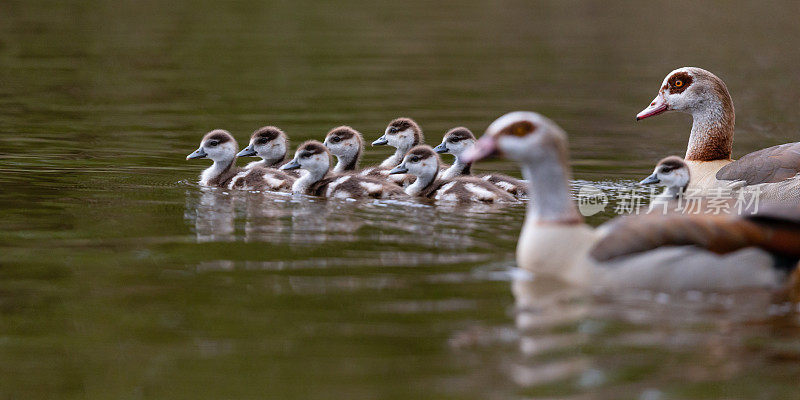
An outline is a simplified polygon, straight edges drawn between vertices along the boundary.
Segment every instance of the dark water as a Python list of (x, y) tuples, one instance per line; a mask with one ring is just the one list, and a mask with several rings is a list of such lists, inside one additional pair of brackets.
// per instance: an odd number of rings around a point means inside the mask
[[(308, 201), (285, 196), (203, 190), (193, 184), (205, 163), (184, 161), (205, 132), (218, 127), (230, 130), (242, 144), (255, 128), (271, 123), (286, 129), (294, 143), (323, 136), (333, 125), (350, 124), (374, 139), (392, 117), (410, 116), (420, 121), (431, 144), (447, 129), (460, 124), (479, 132), (499, 114), (520, 108), (550, 115), (569, 132), (575, 177), (615, 191), (647, 175), (659, 157), (683, 153), (689, 128), (688, 116), (669, 115), (634, 124), (633, 116), (650, 102), (665, 74), (679, 65), (703, 66), (727, 81), (738, 111), (735, 156), (773, 144), (800, 139), (800, 52), (797, 2), (615, 2), (597, 1), (399, 2), (225, 1), (180, 2), (4, 1), (0, 13), (0, 399), (115, 399), (280, 398), (284, 399), (535, 398), (673, 399), (678, 398), (797, 398), (800, 382), (800, 320), (769, 293), (692, 293), (672, 295), (644, 292), (582, 295), (528, 278), (513, 268), (513, 253), (524, 207), (470, 209), (389, 203)], [(514, 165), (496, 160), (480, 168), (516, 173)], [(386, 149), (369, 149), (366, 163), (386, 157)], [(613, 216), (608, 212), (589, 220), (594, 225)]]

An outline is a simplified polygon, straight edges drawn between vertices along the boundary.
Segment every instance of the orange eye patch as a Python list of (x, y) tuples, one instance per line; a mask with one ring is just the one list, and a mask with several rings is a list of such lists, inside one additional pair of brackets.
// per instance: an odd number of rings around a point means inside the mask
[(531, 123), (527, 121), (521, 121), (523, 122), (518, 122), (509, 127), (507, 131), (510, 135), (521, 137), (527, 135), (535, 130), (535, 126)]
[(692, 76), (685, 72), (681, 71), (673, 75), (668, 79), (668, 83), (669, 93), (672, 94), (681, 93), (685, 90), (691, 85), (693, 81)]

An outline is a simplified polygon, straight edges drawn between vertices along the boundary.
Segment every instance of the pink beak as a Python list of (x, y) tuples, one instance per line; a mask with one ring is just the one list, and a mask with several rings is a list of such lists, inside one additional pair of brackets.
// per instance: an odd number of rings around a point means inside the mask
[(657, 115), (662, 113), (668, 110), (668, 106), (661, 92), (655, 98), (651, 104), (646, 108), (636, 115), (636, 120), (638, 121), (642, 119)]
[(484, 135), (476, 142), (474, 146), (465, 151), (461, 157), (463, 162), (468, 163), (472, 163), (489, 157), (497, 153), (497, 147), (495, 138), (488, 135)]

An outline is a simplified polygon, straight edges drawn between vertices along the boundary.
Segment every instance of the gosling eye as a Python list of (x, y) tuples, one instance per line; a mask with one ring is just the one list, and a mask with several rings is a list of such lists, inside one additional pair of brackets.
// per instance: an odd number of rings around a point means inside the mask
[(257, 144), (262, 145), (267, 143), (269, 141), (265, 138), (261, 138), (256, 141)]
[(410, 162), (415, 163), (419, 162), (420, 161), (420, 157), (416, 156), (414, 156), (410, 158)]
[(391, 127), (388, 132), (394, 134), (392, 133), (397, 133), (398, 131), (399, 130), (395, 127)]
[(672, 173), (672, 170), (664, 168), (665, 169), (661, 169), (659, 173), (663, 174), (668, 175)]
[(448, 139), (448, 142), (452, 143), (456, 143), (461, 139), (454, 137)]
[(219, 143), (218, 141), (214, 140), (208, 142), (208, 146), (212, 147), (216, 147)]
[(335, 143), (337, 143), (341, 141), (341, 138), (337, 136), (335, 136), (331, 138), (331, 141)]

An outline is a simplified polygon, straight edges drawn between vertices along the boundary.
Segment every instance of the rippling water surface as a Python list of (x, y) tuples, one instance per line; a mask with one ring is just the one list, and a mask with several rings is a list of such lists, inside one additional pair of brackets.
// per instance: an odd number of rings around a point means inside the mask
[[(194, 183), (205, 161), (184, 161), (208, 129), (230, 129), (242, 146), (253, 129), (271, 123), (286, 129), (295, 145), (340, 124), (350, 124), (374, 140), (393, 117), (410, 116), (420, 121), (429, 143), (438, 143), (444, 130), (462, 124), (479, 133), (498, 115), (514, 109), (539, 110), (560, 123), (569, 133), (575, 178), (612, 194), (630, 190), (664, 154), (682, 154), (690, 127), (687, 116), (669, 115), (634, 124), (633, 116), (650, 102), (665, 74), (679, 65), (701, 65), (726, 79), (738, 110), (735, 155), (800, 138), (800, 53), (797, 3), (544, 1), (450, 2), (270, 1), (184, 2), (10, 1), (0, 4), (0, 320), (0, 397), (9, 399), (386, 398), (578, 398), (583, 399), (796, 398), (800, 384), (800, 323), (797, 310), (769, 293), (579, 293), (532, 277), (514, 268), (513, 254), (525, 206), (463, 208), (399, 202), (349, 202), (202, 189)], [(495, 160), (477, 168), (517, 174), (514, 164)], [(384, 148), (369, 148), (364, 161), (372, 164), (388, 154)], [(614, 216), (609, 210), (589, 219), (594, 226)]]

